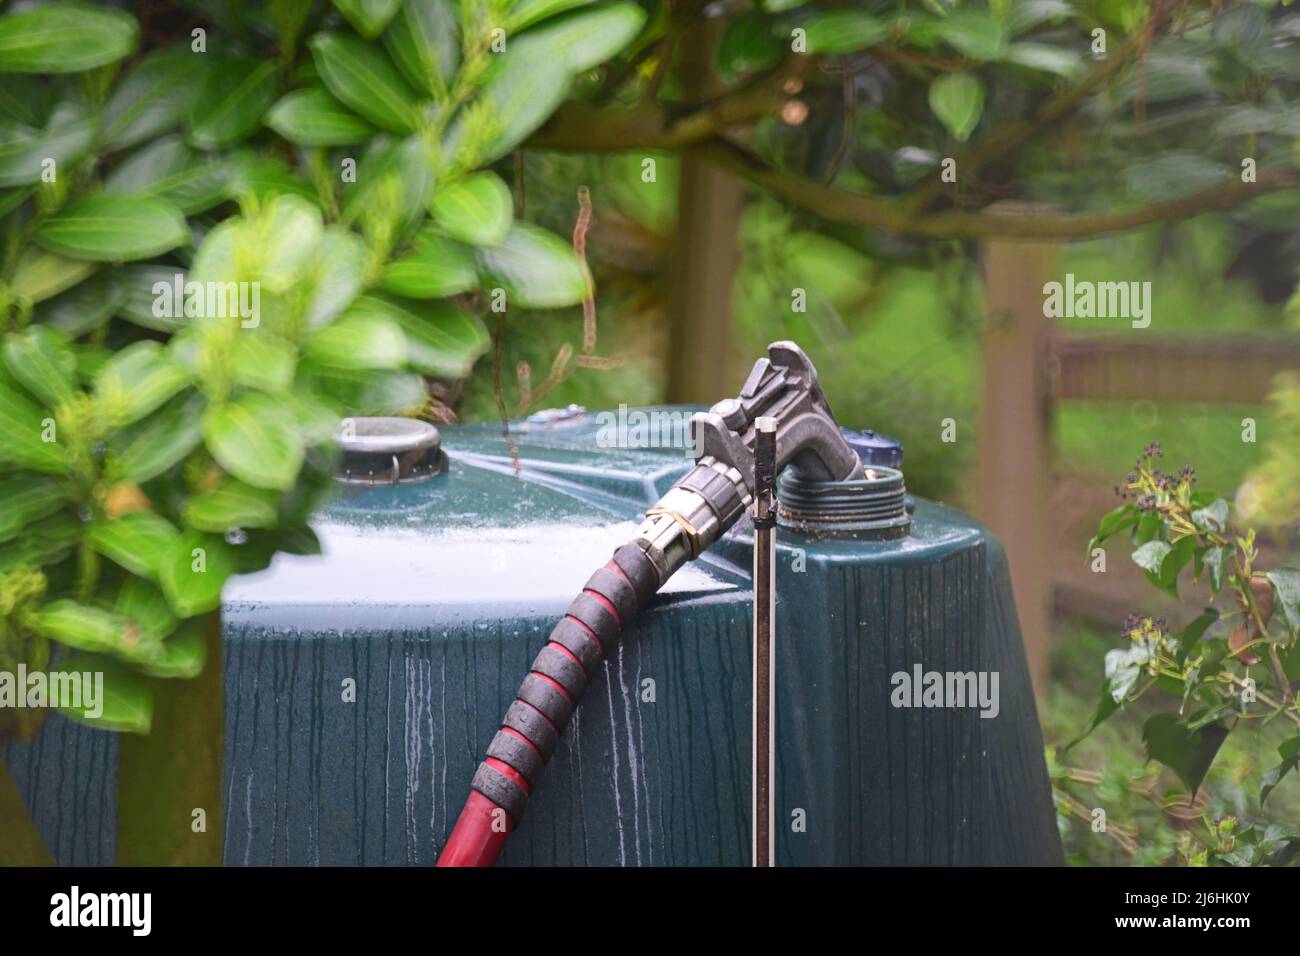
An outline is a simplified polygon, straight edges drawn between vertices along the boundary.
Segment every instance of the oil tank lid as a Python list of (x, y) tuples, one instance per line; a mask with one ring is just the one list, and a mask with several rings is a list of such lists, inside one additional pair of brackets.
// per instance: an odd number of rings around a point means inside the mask
[(858, 454), (864, 466), (884, 466), (897, 469), (902, 467), (904, 450), (900, 442), (887, 436), (878, 433), (871, 429), (858, 430), (841, 426), (841, 432), (846, 441)]
[(345, 483), (362, 484), (390, 484), (427, 478), (445, 471), (445, 457), (441, 450), (441, 435), (432, 424), (417, 419), (401, 417), (354, 417), (343, 420), (334, 438), (341, 452), (337, 478)]

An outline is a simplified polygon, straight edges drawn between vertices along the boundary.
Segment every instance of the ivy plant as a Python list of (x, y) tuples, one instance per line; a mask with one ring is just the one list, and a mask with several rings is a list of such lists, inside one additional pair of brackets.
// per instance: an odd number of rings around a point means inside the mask
[[(429, 403), (429, 379), (462, 379), (490, 344), (483, 314), (511, 306), (546, 309), (577, 305), (591, 293), (589, 272), (566, 240), (517, 218), (511, 190), (493, 168), (551, 115), (578, 76), (635, 40), (646, 17), (635, 3), (570, 0), (272, 0), (264, 5), (203, 2), (151, 6), (136, 17), (125, 6), (26, 2), (0, 15), (0, 669), (45, 667), (62, 647), (60, 669), (103, 672), (107, 683), (103, 713), (67, 715), (111, 730), (149, 731), (152, 678), (191, 678), (204, 667), (203, 630), (230, 575), (263, 569), (277, 551), (309, 553), (318, 548), (307, 518), (331, 486), (333, 435), (348, 416), (419, 411)], [(32, 731), (31, 711), (5, 709), (0, 734)]]
[[(1124, 646), (1106, 652), (1100, 702), (1080, 741), (1111, 716), (1140, 697), (1155, 702), (1158, 710), (1143, 723), (1143, 739), (1149, 759), (1171, 770), (1185, 788), (1189, 807), (1226, 740), (1235, 732), (1256, 732), (1271, 725), (1285, 728), (1273, 765), (1262, 774), (1257, 796), (1261, 807), (1275, 788), (1300, 765), (1300, 708), (1294, 688), (1300, 673), (1300, 567), (1262, 567), (1255, 528), (1236, 529), (1230, 521), (1230, 502), (1213, 492), (1195, 489), (1196, 471), (1188, 465), (1171, 474), (1160, 467), (1161, 445), (1148, 445), (1116, 491), (1125, 502), (1104, 517), (1088, 547), (1090, 556), (1106, 540), (1125, 534), (1133, 544), (1132, 558), (1152, 586), (1178, 599), (1181, 581), (1205, 582), (1212, 604), (1177, 630), (1162, 617), (1135, 612), (1122, 624)], [(1290, 861), (1300, 849), (1300, 828), (1272, 828), (1261, 822), (1223, 819), (1202, 821), (1199, 847), (1185, 852), (1186, 862), (1244, 864)], [(1071, 779), (1087, 781), (1076, 771)]]

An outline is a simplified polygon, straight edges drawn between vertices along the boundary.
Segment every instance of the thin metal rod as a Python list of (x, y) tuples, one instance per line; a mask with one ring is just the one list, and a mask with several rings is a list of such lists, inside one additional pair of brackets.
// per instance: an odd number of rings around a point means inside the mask
[(753, 574), (754, 643), (753, 654), (753, 757), (752, 761), (753, 825), (753, 867), (775, 866), (774, 814), (772, 792), (774, 759), (775, 677), (772, 665), (775, 636), (774, 604), (775, 596), (775, 444), (777, 421), (770, 417), (756, 418)]

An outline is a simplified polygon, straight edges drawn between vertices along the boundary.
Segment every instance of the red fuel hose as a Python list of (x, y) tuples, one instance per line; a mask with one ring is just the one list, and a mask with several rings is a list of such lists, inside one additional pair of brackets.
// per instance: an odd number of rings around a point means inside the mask
[(471, 793), (438, 859), (437, 866), (492, 867), (509, 834), (520, 822), (529, 796), (590, 678), (619, 638), (626, 623), (647, 604), (661, 585), (653, 562), (636, 543), (619, 548), (608, 563), (596, 572), (570, 605), (534, 661), (474, 777)]

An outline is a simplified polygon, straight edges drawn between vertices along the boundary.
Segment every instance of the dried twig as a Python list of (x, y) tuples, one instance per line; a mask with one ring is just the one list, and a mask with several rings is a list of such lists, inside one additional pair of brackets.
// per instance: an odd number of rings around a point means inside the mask
[(586, 283), (586, 294), (583, 300), (583, 339), (582, 350), (583, 354), (591, 354), (596, 347), (597, 331), (594, 282), (586, 258), (586, 236), (591, 222), (592, 208), (588, 187), (584, 185), (578, 188), (577, 194), (579, 209), (574, 228), (572, 240), (574, 251), (581, 265)]

